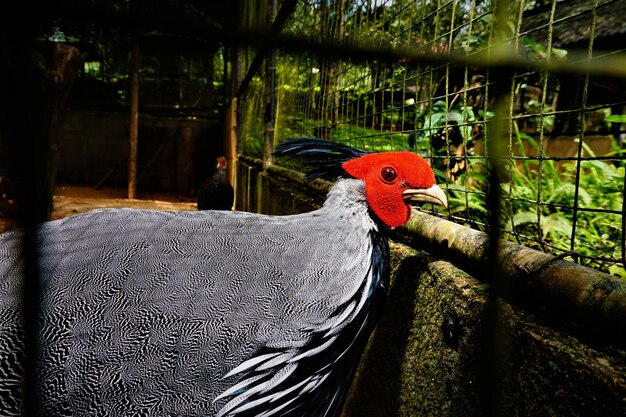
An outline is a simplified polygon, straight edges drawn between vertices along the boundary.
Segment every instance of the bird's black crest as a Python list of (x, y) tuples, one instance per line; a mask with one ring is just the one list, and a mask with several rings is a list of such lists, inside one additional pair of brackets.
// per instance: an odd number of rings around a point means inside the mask
[(314, 138), (306, 138), (305, 137), (291, 139), (278, 145), (274, 153), (277, 157), (297, 157), (310, 170), (306, 177), (308, 181), (318, 178), (331, 179), (347, 175), (342, 167), (343, 163), (353, 159), (358, 158), (369, 153), (369, 152), (336, 142)]

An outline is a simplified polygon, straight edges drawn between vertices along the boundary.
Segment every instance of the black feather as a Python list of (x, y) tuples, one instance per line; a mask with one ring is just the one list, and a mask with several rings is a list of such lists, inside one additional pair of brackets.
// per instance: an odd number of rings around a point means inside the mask
[(322, 139), (302, 137), (291, 139), (278, 145), (273, 155), (280, 157), (299, 158), (302, 163), (309, 171), (306, 177), (308, 181), (318, 178), (331, 180), (338, 177), (347, 176), (341, 165), (348, 161), (368, 154), (369, 152), (340, 143)]

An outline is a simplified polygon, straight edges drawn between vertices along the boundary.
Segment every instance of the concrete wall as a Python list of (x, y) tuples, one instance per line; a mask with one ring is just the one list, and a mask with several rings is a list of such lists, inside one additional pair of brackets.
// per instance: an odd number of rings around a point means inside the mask
[[(139, 135), (138, 188), (152, 191), (176, 191), (189, 194), (214, 169), (215, 159), (222, 151), (222, 125), (216, 121), (158, 117), (141, 114), (140, 119)], [(124, 114), (89, 111), (68, 111), (65, 119), (64, 134), (59, 151), (58, 181), (107, 186), (127, 186), (128, 147), (128, 130), (129, 116)]]
[[(386, 309), (368, 345), (344, 409), (343, 416), (412, 416), (626, 416), (626, 353), (619, 347), (580, 340), (565, 331), (546, 325), (540, 311), (530, 311), (505, 302), (489, 303), (489, 286), (447, 261), (397, 242), (392, 242), (392, 274)], [(258, 161), (243, 158), (238, 162), (237, 209), (274, 214), (289, 214), (315, 209), (323, 200), (327, 185), (319, 181), (309, 184), (302, 182), (302, 175), (276, 167), (261, 173)], [(495, 315), (500, 319), (497, 328), (484, 325)]]

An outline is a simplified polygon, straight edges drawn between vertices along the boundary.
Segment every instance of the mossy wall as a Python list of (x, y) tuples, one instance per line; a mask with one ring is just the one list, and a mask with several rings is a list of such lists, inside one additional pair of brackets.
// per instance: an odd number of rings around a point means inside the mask
[[(392, 273), (386, 308), (364, 354), (343, 412), (344, 417), (377, 416), (626, 416), (626, 353), (618, 347), (581, 341), (563, 330), (547, 325), (540, 312), (527, 310), (490, 297), (490, 287), (447, 261), (403, 244), (391, 242)], [(238, 163), (237, 209), (272, 214), (292, 214), (316, 209), (323, 201), (327, 185), (320, 182), (305, 184), (300, 174), (277, 168), (262, 172), (257, 161), (243, 158)], [(493, 317), (498, 317), (498, 326), (487, 325)]]

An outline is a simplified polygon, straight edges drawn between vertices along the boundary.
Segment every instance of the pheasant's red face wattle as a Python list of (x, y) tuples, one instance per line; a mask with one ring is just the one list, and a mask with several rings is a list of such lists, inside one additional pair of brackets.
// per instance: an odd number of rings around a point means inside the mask
[(227, 164), (227, 161), (225, 157), (221, 156), (216, 159), (216, 167), (217, 169), (221, 169), (226, 168)]
[(441, 205), (447, 205), (446, 198), (440, 188), (436, 186), (434, 173), (426, 161), (414, 153), (408, 152), (385, 152), (387, 153), (368, 154), (356, 159), (345, 162), (342, 166), (348, 174), (365, 182), (367, 200), (370, 207), (376, 216), (387, 225), (391, 227), (398, 227), (407, 222), (411, 216), (411, 199)]

